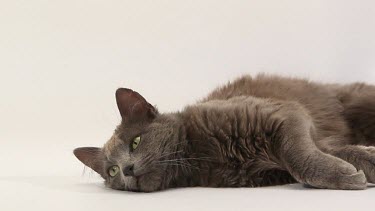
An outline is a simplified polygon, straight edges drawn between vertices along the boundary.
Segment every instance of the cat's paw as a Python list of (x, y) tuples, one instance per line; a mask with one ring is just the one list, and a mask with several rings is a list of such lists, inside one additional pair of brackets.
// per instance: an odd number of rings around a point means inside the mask
[(363, 149), (364, 153), (357, 153), (355, 154), (356, 158), (353, 163), (357, 168), (363, 170), (369, 183), (375, 183), (375, 147), (360, 147), (360, 149)]
[(326, 172), (326, 176), (321, 177), (324, 181), (321, 182), (325, 185), (325, 188), (335, 189), (352, 190), (361, 190), (366, 188), (367, 186), (367, 182), (366, 177), (363, 171), (362, 170), (358, 171), (357, 170), (354, 166), (344, 161), (341, 160), (337, 161), (333, 164), (331, 169)]
[(358, 171), (355, 170), (356, 172), (352, 174), (351, 173), (347, 174), (342, 174), (337, 177), (337, 182), (333, 186), (334, 189), (353, 190), (361, 190), (366, 189), (367, 185), (367, 182), (366, 177), (363, 171), (362, 170)]
[(320, 188), (334, 189), (351, 190), (361, 190), (367, 188), (367, 182), (366, 177), (363, 171), (359, 171), (351, 164), (345, 161), (335, 157), (323, 154), (321, 154), (320, 157), (315, 157), (316, 163), (311, 168), (308, 174), (305, 175), (304, 182), (312, 186)]

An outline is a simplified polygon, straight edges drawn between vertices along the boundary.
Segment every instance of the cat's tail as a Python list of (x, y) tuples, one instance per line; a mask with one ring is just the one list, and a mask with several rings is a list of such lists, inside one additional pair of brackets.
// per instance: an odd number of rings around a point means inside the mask
[(344, 110), (343, 114), (348, 123), (352, 130), (357, 144), (366, 145), (370, 145), (375, 146), (375, 86), (373, 86), (361, 83), (357, 83), (341, 87), (338, 91), (338, 97), (344, 106)]

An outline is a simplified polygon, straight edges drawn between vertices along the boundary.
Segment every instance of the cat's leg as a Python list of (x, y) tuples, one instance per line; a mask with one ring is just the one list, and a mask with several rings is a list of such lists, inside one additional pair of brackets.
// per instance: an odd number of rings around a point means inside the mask
[[(326, 146), (321, 150), (343, 159), (353, 164), (356, 168), (364, 171), (369, 182), (375, 183), (375, 147), (358, 146), (360, 145), (375, 146), (375, 86), (369, 85), (362, 83), (356, 83), (337, 87), (333, 89), (337, 94), (338, 99), (340, 100), (344, 108), (343, 116), (352, 130), (353, 137), (352, 138), (351, 143), (359, 145), (350, 145), (341, 147), (339, 146)], [(329, 143), (336, 142), (331, 139), (338, 139), (334, 137), (329, 137), (321, 143)]]
[(341, 88), (338, 93), (339, 98), (344, 107), (344, 112), (343, 114), (354, 135), (352, 142), (360, 145), (357, 145), (352, 145), (330, 149), (330, 153), (347, 161), (353, 164), (356, 168), (364, 171), (369, 182), (375, 183), (375, 147), (358, 146), (361, 145), (370, 145), (375, 146), (375, 86), (359, 83), (356, 84), (348, 85)]
[(368, 85), (360, 83), (356, 83), (358, 84), (354, 84), (342, 87), (338, 95), (339, 100), (341, 101), (344, 107), (343, 115), (352, 130), (355, 137), (354, 143), (364, 145), (370, 145), (375, 146), (375, 86)]
[(363, 170), (366, 176), (368, 182), (373, 183), (375, 183), (375, 147), (370, 147), (355, 145), (350, 145), (342, 147), (329, 150), (331, 154), (340, 158), (350, 163), (356, 167), (358, 169)]
[(353, 165), (339, 158), (323, 152), (317, 148), (313, 140), (314, 129), (314, 125), (309, 115), (297, 106), (293, 108), (289, 105), (287, 110), (283, 115), (288, 116), (283, 122), (276, 148), (277, 152), (281, 161), (284, 166), (296, 180), (302, 183), (310, 185), (314, 187), (334, 189), (365, 189), (367, 185), (366, 177), (362, 171), (358, 171)]

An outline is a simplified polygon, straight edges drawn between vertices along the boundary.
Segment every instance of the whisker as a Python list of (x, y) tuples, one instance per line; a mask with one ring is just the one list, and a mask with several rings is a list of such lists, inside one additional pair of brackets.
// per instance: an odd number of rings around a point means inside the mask
[(210, 158), (212, 157), (200, 157), (198, 158), (180, 158), (168, 160), (161, 160), (164, 161), (174, 161), (189, 160), (197, 160), (210, 161), (214, 161), (214, 160)]
[(163, 154), (159, 157), (159, 159), (167, 156), (173, 154), (175, 154), (183, 152), (183, 150), (178, 150), (180, 151), (171, 152)]
[(186, 166), (190, 166), (189, 167), (200, 169), (197, 167), (192, 165), (186, 161), (182, 160), (178, 161), (180, 160), (173, 160), (169, 161), (156, 161), (155, 163), (172, 164), (170, 163), (174, 164), (172, 163), (182, 164)]
[(178, 166), (190, 169), (201, 170), (197, 167), (191, 166), (184, 165), (186, 164), (176, 163), (158, 163), (155, 165), (169, 165)]
[(175, 143), (168, 146), (170, 147), (174, 147), (179, 145), (182, 144), (187, 143), (185, 142), (177, 142), (179, 143)]
[(186, 162), (178, 161), (158, 161), (154, 163), (180, 163), (186, 165), (192, 166), (192, 165)]

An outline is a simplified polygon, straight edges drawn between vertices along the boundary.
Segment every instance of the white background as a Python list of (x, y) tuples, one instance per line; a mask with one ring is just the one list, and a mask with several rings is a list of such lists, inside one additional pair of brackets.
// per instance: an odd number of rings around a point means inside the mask
[(146, 1), (110, 0), (66, 0), (62, 1), (46, 0), (0, 0), (0, 210), (119, 210), (273, 210), (353, 210), (370, 209), (374, 206), (375, 188), (364, 191), (338, 191), (305, 189), (300, 185), (251, 189), (220, 189), (194, 188), (173, 190), (150, 194), (138, 194), (114, 191), (104, 188), (97, 175), (87, 169), (82, 176), (83, 166), (72, 156), (72, 149), (81, 146), (102, 146), (120, 120), (115, 103), (114, 92), (118, 87), (127, 87), (136, 90), (163, 112), (176, 111), (204, 96), (216, 86), (244, 74), (254, 75), (259, 72), (276, 73), (281, 75), (304, 77), (323, 82), (344, 82), (363, 81), (375, 84), (375, 0), (251, 0), (243, 1), (195, 0), (150, 0)]

